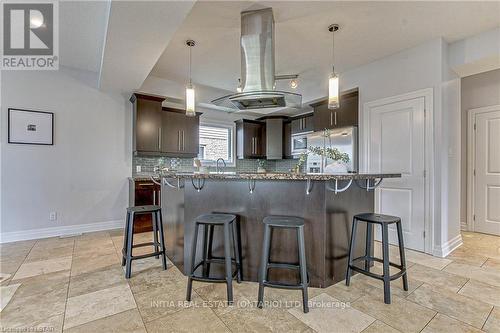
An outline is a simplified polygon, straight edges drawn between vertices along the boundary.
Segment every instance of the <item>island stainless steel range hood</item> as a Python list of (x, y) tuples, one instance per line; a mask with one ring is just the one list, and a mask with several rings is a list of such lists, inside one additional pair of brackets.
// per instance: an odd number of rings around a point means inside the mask
[[(258, 113), (259, 109), (280, 108), (301, 108), (302, 96), (294, 93), (274, 90), (275, 84), (275, 63), (274, 40), (274, 20), (272, 8), (247, 11), (241, 12), (241, 78), (243, 89), (241, 93), (229, 95), (213, 100), (213, 104), (238, 111), (250, 111)], [(270, 110), (262, 110), (262, 113), (269, 113)]]

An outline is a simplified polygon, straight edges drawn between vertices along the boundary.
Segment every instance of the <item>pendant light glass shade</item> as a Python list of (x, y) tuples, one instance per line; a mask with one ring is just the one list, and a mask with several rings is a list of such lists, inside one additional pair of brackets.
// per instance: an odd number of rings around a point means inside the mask
[(328, 108), (331, 109), (335, 109), (339, 108), (340, 105), (339, 100), (339, 78), (337, 74), (333, 72), (330, 76), (329, 78), (328, 89)]
[(189, 48), (189, 82), (186, 87), (186, 94), (185, 98), (186, 104), (185, 106), (186, 110), (186, 116), (193, 117), (196, 115), (195, 104), (195, 90), (192, 84), (191, 75), (191, 65), (192, 61), (191, 50), (193, 46), (194, 48), (195, 42), (192, 40), (188, 40), (187, 39), (186, 44)]
[(196, 115), (195, 104), (195, 92), (194, 88), (190, 82), (186, 87), (186, 94), (185, 99), (186, 97), (186, 116), (194, 116)]
[(336, 31), (338, 31), (339, 27), (337, 24), (333, 24), (328, 27), (328, 29), (332, 34), (332, 72), (329, 77), (328, 86), (328, 109), (337, 109), (340, 107), (339, 84), (339, 76), (336, 74), (334, 64), (335, 63), (334, 58), (335, 55), (334, 50), (334, 36)]

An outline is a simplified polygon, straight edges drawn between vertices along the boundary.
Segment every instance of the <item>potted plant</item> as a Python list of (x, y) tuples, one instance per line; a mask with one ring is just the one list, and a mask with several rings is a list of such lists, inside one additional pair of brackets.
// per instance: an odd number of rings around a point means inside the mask
[(307, 159), (307, 153), (301, 153), (299, 156), (299, 158), (297, 164), (293, 167), (291, 171), (298, 174), (302, 172), (301, 171), (302, 166)]
[(326, 147), (320, 148), (322, 147), (310, 147), (309, 151), (313, 154), (321, 156), (324, 158), (324, 173), (337, 173), (348, 172), (347, 165), (349, 161), (349, 155), (340, 151), (336, 148)]

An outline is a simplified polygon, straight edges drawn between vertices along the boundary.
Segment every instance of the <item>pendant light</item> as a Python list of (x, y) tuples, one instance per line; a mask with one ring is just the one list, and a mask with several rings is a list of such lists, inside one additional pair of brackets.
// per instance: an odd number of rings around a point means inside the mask
[(189, 48), (189, 81), (186, 87), (186, 116), (194, 117), (196, 115), (195, 106), (195, 90), (192, 84), (191, 71), (191, 67), (192, 59), (191, 50), (195, 45), (195, 41), (193, 40), (188, 40), (187, 39), (186, 44)]
[(340, 104), (339, 97), (339, 79), (338, 75), (335, 71), (334, 64), (334, 36), (335, 32), (339, 30), (339, 24), (333, 24), (328, 27), (328, 29), (332, 34), (332, 72), (329, 77), (328, 88), (328, 109), (335, 109), (339, 108)]

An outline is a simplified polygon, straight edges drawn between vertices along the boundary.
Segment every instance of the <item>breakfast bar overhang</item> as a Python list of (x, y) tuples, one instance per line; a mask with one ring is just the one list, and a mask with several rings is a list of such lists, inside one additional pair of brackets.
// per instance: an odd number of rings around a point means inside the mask
[[(214, 212), (235, 214), (238, 218), (239, 235), (241, 247), (243, 281), (257, 281), (263, 241), (263, 218), (270, 215), (284, 215), (302, 217), (305, 221), (305, 241), (307, 265), (311, 287), (327, 287), (345, 278), (352, 221), (354, 214), (374, 212), (374, 188), (385, 178), (401, 177), (400, 174), (267, 174), (219, 173), (207, 174), (189, 173), (170, 173), (162, 176), (162, 212), (168, 257), (186, 275), (191, 262), (190, 253), (194, 227), (194, 219), (199, 215)], [(296, 234), (292, 231), (287, 229), (272, 234), (272, 262), (298, 262)], [(283, 280), (297, 283), (298, 273), (280, 269), (270, 269), (270, 279)], [(221, 240), (216, 233), (213, 244), (214, 256), (222, 255), (223, 249)], [(223, 276), (223, 265), (214, 265), (210, 274)], [(364, 255), (364, 243), (354, 249), (354, 256)], [(365, 228), (358, 228), (357, 233), (358, 240), (365, 238)]]

